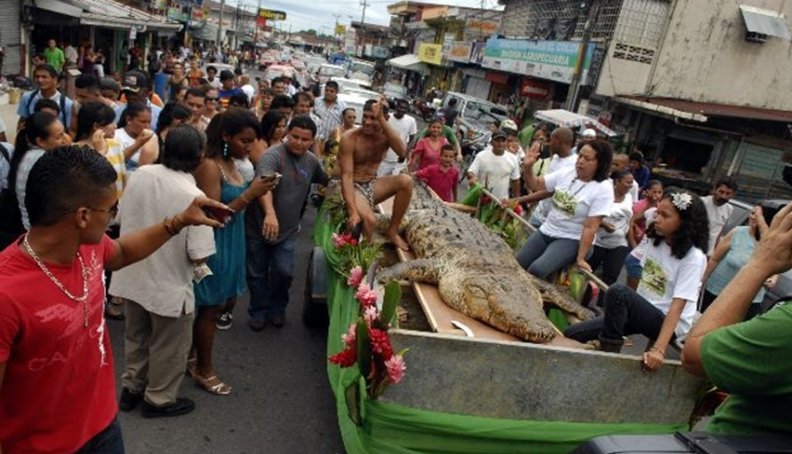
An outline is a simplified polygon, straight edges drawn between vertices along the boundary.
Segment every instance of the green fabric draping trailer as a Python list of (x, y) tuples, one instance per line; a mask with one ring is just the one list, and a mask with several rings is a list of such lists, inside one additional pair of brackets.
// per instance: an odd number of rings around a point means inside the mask
[[(402, 454), (415, 453), (565, 453), (593, 437), (610, 434), (647, 434), (670, 433), (685, 429), (702, 382), (685, 373), (678, 362), (668, 361), (660, 371), (650, 375), (640, 372), (640, 357), (544, 346), (518, 342), (499, 342), (393, 328), (390, 332), (395, 351), (408, 348), (406, 376), (400, 384), (390, 386), (379, 400), (367, 400), (357, 367), (341, 368), (328, 362), (328, 377), (336, 399), (338, 420), (346, 451), (351, 454), (374, 453)], [(346, 285), (346, 278), (336, 270), (337, 259), (331, 240), (333, 229), (321, 212), (314, 227), (314, 240), (324, 251), (327, 262), (327, 298), (330, 322), (328, 337), (328, 356), (343, 350), (342, 335), (359, 314), (353, 290)], [(360, 416), (358, 425), (350, 415), (350, 409)]]

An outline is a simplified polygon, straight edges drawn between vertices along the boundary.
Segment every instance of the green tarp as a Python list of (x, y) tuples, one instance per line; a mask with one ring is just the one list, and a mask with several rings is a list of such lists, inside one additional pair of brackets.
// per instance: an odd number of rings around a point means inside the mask
[[(596, 436), (611, 434), (647, 434), (670, 433), (685, 429), (687, 425), (613, 424), (598, 424), (540, 421), (509, 420), (433, 412), (410, 408), (389, 402), (368, 400), (363, 392), (359, 394), (362, 421), (359, 427), (349, 417), (346, 394), (347, 388), (361, 381), (357, 367), (341, 368), (328, 362), (328, 377), (336, 400), (339, 425), (346, 450), (350, 454), (383, 454), (445, 453), (449, 454), (568, 453), (571, 449)], [(316, 244), (324, 249), (328, 263), (328, 290), (327, 297), (330, 320), (328, 339), (328, 356), (344, 349), (341, 336), (358, 316), (359, 305), (354, 298), (354, 292), (346, 284), (346, 279), (335, 271), (337, 261), (330, 238), (333, 231), (321, 212), (315, 224), (314, 237)], [(409, 352), (405, 358), (409, 373)]]

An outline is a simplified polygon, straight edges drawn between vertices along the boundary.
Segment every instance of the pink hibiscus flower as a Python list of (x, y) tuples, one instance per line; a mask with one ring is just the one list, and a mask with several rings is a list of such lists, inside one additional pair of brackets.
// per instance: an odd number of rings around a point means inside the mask
[(359, 302), (362, 306), (367, 307), (371, 306), (375, 304), (377, 299), (377, 293), (370, 288), (368, 284), (363, 283), (359, 286), (357, 291), (355, 297)]
[(346, 283), (352, 288), (358, 288), (363, 279), (364, 275), (362, 268), (360, 266), (356, 266), (350, 271), (350, 275)]
[(406, 366), (402, 356), (400, 355), (394, 355), (384, 363), (387, 369), (388, 376), (392, 383), (396, 384), (400, 382), (403, 378), (406, 370)]

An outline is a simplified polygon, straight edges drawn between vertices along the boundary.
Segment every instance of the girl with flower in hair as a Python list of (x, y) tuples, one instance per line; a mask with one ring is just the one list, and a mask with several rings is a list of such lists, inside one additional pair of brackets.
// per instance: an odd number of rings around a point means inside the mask
[(692, 325), (702, 279), (707, 263), (705, 252), (708, 244), (708, 221), (705, 207), (699, 197), (683, 190), (674, 190), (666, 193), (658, 204), (655, 220), (647, 231), (648, 241), (631, 253), (639, 258), (643, 271), (637, 292), (621, 284), (612, 285), (604, 295), (604, 315), (593, 320), (573, 325), (565, 331), (565, 336), (583, 342), (598, 340), (594, 343), (600, 350), (618, 353), (621, 349), (624, 335), (643, 334), (654, 341), (643, 357), (643, 364), (646, 370), (655, 371), (661, 366), (668, 346), (671, 342), (682, 343)]

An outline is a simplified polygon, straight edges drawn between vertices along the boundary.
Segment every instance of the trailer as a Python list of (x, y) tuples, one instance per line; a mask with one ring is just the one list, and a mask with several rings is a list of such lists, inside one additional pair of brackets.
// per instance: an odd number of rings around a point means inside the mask
[[(423, 327), (408, 324), (389, 331), (395, 350), (409, 349), (406, 376), (400, 384), (389, 386), (378, 400), (369, 400), (363, 390), (364, 381), (356, 368), (343, 368), (328, 363), (328, 376), (336, 400), (339, 425), (347, 453), (566, 453), (596, 436), (619, 434), (668, 434), (687, 429), (689, 419), (703, 385), (702, 379), (685, 373), (679, 361), (668, 360), (658, 372), (647, 374), (641, 370), (641, 356), (607, 353), (576, 348), (576, 342), (559, 336), (549, 344), (526, 343), (455, 311), (444, 304), (434, 286), (414, 283), (402, 286), (407, 295), (413, 296), (427, 322)], [(314, 229), (315, 251), (309, 268), (313, 274), (307, 291), (314, 301), (306, 301), (306, 313), (322, 308), (320, 299), (324, 301), (329, 315), (328, 355), (343, 350), (342, 334), (359, 315), (359, 307), (345, 279), (335, 267), (338, 263), (331, 240), (334, 229), (320, 213)], [(411, 260), (409, 253), (400, 253), (399, 260)]]

